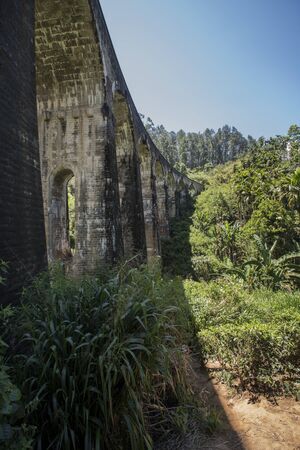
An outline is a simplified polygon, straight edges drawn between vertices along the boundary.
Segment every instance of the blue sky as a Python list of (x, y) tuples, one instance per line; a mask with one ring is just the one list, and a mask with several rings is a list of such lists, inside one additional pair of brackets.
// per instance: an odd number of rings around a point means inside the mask
[(216, 129), (225, 124), (234, 125), (245, 134), (250, 134), (255, 137), (284, 134), (292, 123), (300, 123), (300, 0), (100, 0), (117, 54), (128, 85), (139, 112), (151, 117), (156, 124), (161, 123), (169, 130), (203, 131), (207, 127)]

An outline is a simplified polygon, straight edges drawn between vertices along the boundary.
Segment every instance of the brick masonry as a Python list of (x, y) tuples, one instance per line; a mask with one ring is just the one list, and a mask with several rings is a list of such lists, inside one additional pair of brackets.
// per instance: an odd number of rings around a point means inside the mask
[(34, 54), (34, 1), (1, 0), (0, 5), (0, 258), (9, 263), (9, 271), (6, 287), (0, 287), (0, 303), (16, 299), (17, 293), (23, 285), (31, 281), (33, 276), (46, 266), (46, 256), (41, 184), (37, 132)]

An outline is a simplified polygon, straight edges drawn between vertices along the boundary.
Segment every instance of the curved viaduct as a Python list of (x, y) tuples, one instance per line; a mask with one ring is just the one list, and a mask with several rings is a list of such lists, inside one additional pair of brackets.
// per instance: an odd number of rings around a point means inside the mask
[(147, 133), (131, 97), (119, 65), (98, 0), (29, 0), (22, 2), (15, 0), (1, 0), (0, 9), (0, 180), (1, 193), (0, 201), (1, 223), (0, 259), (9, 261), (10, 265), (9, 291), (23, 283), (23, 271), (29, 276), (40, 270), (45, 261), (44, 228), (46, 236), (48, 259), (55, 260), (69, 254), (67, 186), (70, 179), (74, 177), (76, 245), (74, 253), (68, 263), (72, 273), (93, 273), (101, 263), (112, 263), (121, 257), (130, 257), (138, 252), (148, 259), (160, 254), (160, 239), (169, 234), (169, 219), (179, 213), (190, 189), (200, 191), (200, 186), (172, 168), (156, 147)]

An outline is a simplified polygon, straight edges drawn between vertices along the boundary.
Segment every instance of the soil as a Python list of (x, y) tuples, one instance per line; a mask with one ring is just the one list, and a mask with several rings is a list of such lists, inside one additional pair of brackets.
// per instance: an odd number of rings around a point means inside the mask
[(246, 393), (241, 396), (234, 395), (226, 386), (210, 376), (208, 370), (201, 368), (199, 363), (195, 362), (193, 370), (192, 382), (194, 392), (208, 408), (216, 411), (220, 419), (220, 424), (211, 436), (206, 436), (194, 424), (190, 424), (188, 433), (182, 440), (172, 439), (157, 448), (157, 450), (237, 450), (300, 450), (300, 403), (291, 398), (278, 398), (272, 402), (264, 398), (258, 399), (254, 402)]

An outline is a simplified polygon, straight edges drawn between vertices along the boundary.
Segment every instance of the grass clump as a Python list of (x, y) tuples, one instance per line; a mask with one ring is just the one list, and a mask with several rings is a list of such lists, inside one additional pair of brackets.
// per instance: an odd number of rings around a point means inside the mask
[(23, 336), (13, 359), (16, 378), (26, 402), (26, 424), (37, 428), (36, 449), (82, 449), (86, 450), (109, 449), (125, 449), (140, 450), (153, 448), (153, 439), (175, 427), (179, 415), (173, 413), (191, 399), (187, 383), (188, 355), (181, 350), (189, 335), (188, 311), (177, 307), (184, 292), (180, 282), (163, 280), (157, 268), (127, 269), (122, 268), (100, 279), (68, 280), (59, 272), (42, 275), (24, 294), (22, 307), (18, 314), (18, 335)]

